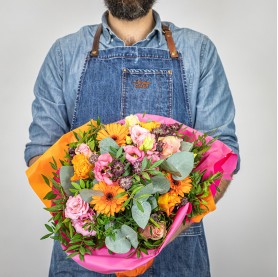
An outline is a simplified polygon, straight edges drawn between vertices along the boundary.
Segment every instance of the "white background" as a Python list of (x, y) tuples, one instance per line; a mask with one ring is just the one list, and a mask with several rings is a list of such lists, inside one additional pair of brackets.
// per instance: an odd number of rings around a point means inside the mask
[[(178, 26), (188, 27), (206, 34), (213, 40), (217, 47), (225, 68), (233, 94), (237, 110), (236, 121), (239, 140), (241, 149), (242, 167), (224, 198), (220, 201), (217, 211), (207, 216), (205, 222), (213, 277), (247, 277), (276, 276), (276, 114), (276, 1), (272, 0), (170, 0), (161, 0), (155, 6), (162, 19), (174, 22)], [(42, 241), (38, 240), (46, 233), (43, 225), (49, 218), (40, 201), (28, 185), (24, 172), (26, 168), (23, 158), (24, 147), (28, 139), (28, 128), (31, 121), (31, 103), (33, 99), (33, 87), (38, 71), (49, 48), (57, 38), (76, 31), (83, 25), (98, 23), (104, 10), (103, 0), (84, 0), (80, 1), (66, 0), (27, 0), (23, 1), (17, 0), (5, 1), (1, 0), (0, 17), (0, 97), (1, 140), (0, 157), (1, 183), (0, 268), (0, 276), (6, 277), (11, 276), (34, 277), (47, 276), (52, 244), (51, 240)]]

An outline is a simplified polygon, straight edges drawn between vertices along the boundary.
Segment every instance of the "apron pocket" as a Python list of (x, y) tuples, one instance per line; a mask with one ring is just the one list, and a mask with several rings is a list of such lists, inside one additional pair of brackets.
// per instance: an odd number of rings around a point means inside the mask
[(173, 88), (172, 70), (144, 69), (136, 69), (124, 68), (122, 71), (122, 86), (121, 109), (121, 116), (124, 117), (133, 114), (140, 113), (155, 114), (167, 117), (172, 117)]

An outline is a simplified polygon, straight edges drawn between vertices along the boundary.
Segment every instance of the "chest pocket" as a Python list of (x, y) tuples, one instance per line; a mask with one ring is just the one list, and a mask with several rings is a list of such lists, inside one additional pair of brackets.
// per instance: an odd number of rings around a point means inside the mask
[(146, 69), (138, 69), (124, 68), (122, 71), (122, 85), (121, 108), (121, 116), (124, 117), (130, 114), (140, 113), (157, 114), (168, 117), (172, 117), (173, 97), (173, 85), (172, 70)]

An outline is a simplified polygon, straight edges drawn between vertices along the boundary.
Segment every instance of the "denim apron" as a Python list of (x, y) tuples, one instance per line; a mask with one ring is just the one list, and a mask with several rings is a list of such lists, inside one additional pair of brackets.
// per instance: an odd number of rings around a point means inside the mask
[[(100, 118), (103, 123), (111, 123), (122, 119), (127, 115), (139, 113), (155, 114), (172, 118), (191, 127), (192, 123), (182, 55), (176, 50), (170, 29), (163, 24), (163, 31), (169, 50), (164, 50), (152, 48), (141, 48), (133, 46), (127, 47), (117, 47), (104, 50), (98, 50), (100, 36), (102, 31), (100, 26), (95, 35), (92, 51), (87, 56), (80, 81), (75, 104), (71, 129), (77, 128), (92, 119)], [(210, 275), (208, 255), (206, 241), (202, 222), (193, 225), (170, 244), (156, 257), (153, 266), (140, 276), (173, 277), (209, 277)], [(49, 276), (74, 276), (116, 276), (112, 274), (106, 275), (88, 271), (70, 259), (66, 259), (66, 255), (62, 250), (60, 244), (55, 241), (52, 256)]]

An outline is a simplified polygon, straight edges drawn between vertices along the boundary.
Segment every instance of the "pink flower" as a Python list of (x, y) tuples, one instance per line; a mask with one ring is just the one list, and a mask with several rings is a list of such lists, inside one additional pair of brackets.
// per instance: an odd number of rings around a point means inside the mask
[(162, 145), (163, 150), (161, 154), (162, 159), (164, 159), (168, 157), (177, 152), (180, 152), (180, 148), (182, 139), (178, 138), (174, 136), (167, 136), (163, 138), (161, 138), (158, 140), (163, 142), (163, 147)]
[(79, 218), (84, 215), (86, 215), (89, 209), (89, 204), (82, 199), (80, 195), (79, 195), (72, 197), (71, 195), (68, 200), (67, 200), (65, 212), (65, 217), (75, 220)]
[(112, 177), (111, 171), (110, 173), (111, 168), (109, 165), (112, 161), (113, 160), (110, 154), (106, 153), (107, 154), (101, 154), (98, 158), (97, 162), (95, 164), (94, 171), (93, 169), (96, 179), (99, 181), (103, 181), (107, 184), (110, 185), (114, 184), (113, 183), (110, 178)]
[(152, 164), (157, 161), (161, 159), (159, 156), (159, 152), (155, 151), (153, 151), (149, 150), (149, 152), (148, 150), (146, 154), (147, 154), (148, 161), (149, 160), (151, 159), (151, 162)]
[(139, 228), (139, 231), (144, 238), (147, 239), (158, 240), (165, 237), (166, 233), (166, 226), (164, 222), (159, 222), (157, 223), (161, 226), (159, 228), (154, 225), (148, 225), (143, 229)]
[(137, 161), (142, 161), (144, 157), (145, 156), (144, 151), (139, 150), (137, 147), (133, 146), (125, 146), (123, 147), (126, 154), (126, 158), (129, 162), (133, 164), (134, 163)]
[(79, 219), (73, 220), (72, 219), (72, 224), (76, 231), (76, 232), (81, 234), (84, 236), (95, 236), (96, 234), (96, 232), (94, 230), (90, 231), (88, 231), (89, 227), (83, 228), (84, 225), (91, 222), (95, 222), (93, 220), (93, 215), (95, 214), (93, 210), (91, 209), (89, 209), (87, 213), (88, 214), (82, 215)]
[(134, 144), (139, 145), (137, 146), (141, 145), (146, 137), (150, 132), (150, 131), (138, 125), (136, 125), (130, 128), (131, 138)]
[(92, 152), (87, 144), (83, 143), (82, 143), (75, 149), (75, 153), (78, 154), (82, 154), (87, 157), (89, 158), (92, 154)]

